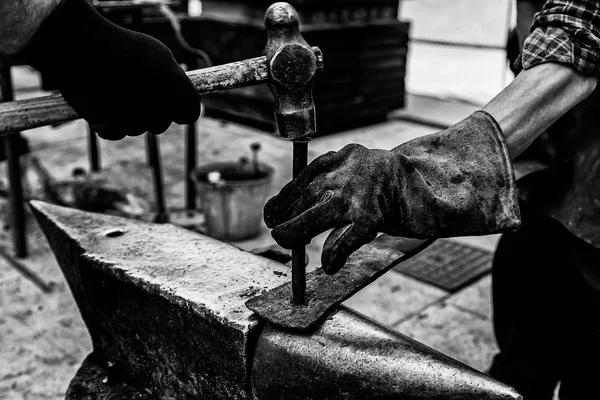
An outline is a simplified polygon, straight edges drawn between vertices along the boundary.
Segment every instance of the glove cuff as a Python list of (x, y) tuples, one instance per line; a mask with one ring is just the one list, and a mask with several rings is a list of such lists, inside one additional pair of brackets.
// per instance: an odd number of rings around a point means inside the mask
[(399, 171), (398, 175), (401, 223), (397, 235), (427, 238), (489, 234), (518, 229), (520, 225), (520, 217), (514, 173), (502, 131), (493, 117), (485, 111), (478, 111), (445, 131), (415, 139), (392, 150), (398, 155)]

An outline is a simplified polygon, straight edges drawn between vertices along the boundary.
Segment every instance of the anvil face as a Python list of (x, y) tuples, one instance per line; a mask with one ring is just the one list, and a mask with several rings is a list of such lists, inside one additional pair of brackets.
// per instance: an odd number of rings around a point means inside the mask
[(343, 307), (334, 312), (313, 331), (304, 333), (284, 331), (259, 320), (244, 304), (248, 298), (272, 289), (288, 281), (289, 270), (284, 265), (243, 251), (229, 245), (168, 224), (160, 225), (59, 207), (36, 201), (31, 206), (51, 245), (67, 279), (92, 337), (95, 352), (106, 360), (121, 365), (129, 381), (161, 398), (266, 399), (354, 399), (377, 398), (420, 399), (520, 399), (514, 390), (418, 342)]

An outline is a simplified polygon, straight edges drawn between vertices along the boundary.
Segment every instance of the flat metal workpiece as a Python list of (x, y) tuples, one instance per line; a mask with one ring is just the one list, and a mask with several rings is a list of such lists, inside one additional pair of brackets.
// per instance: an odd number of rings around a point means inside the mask
[(92, 337), (95, 363), (100, 366), (110, 366), (129, 384), (158, 398), (171, 399), (373, 399), (377, 398), (420, 399), (516, 400), (520, 398), (513, 389), (412, 339), (341, 306), (311, 332), (298, 333), (267, 324), (245, 307), (245, 301), (256, 294), (282, 285), (289, 268), (284, 265), (170, 224), (156, 224), (123, 218), (80, 211), (36, 201), (30, 205), (54, 251)]
[(381, 235), (371, 243), (364, 246), (353, 254), (342, 269), (333, 276), (326, 274), (321, 267), (306, 275), (306, 284), (305, 303), (297, 306), (292, 300), (292, 283), (288, 282), (264, 294), (258, 295), (246, 301), (246, 306), (268, 322), (286, 329), (307, 330), (312, 328), (326, 317), (328, 312), (388, 271), (395, 266), (426, 248), (433, 241), (390, 237), (386, 235)]

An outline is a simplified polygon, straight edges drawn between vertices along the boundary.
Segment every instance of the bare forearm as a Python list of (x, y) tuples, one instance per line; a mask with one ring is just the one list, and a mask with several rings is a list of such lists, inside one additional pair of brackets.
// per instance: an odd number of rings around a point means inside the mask
[(483, 109), (495, 118), (504, 134), (510, 155), (513, 159), (529, 146), (533, 140), (570, 109), (589, 96), (594, 89), (597, 81), (596, 77), (585, 77), (572, 68), (566, 65), (555, 63), (544, 63), (523, 71), (518, 75), (512, 83), (487, 104)]
[(32, 38), (45, 18), (63, 1), (61, 0), (0, 0), (0, 51), (9, 54), (13, 54), (18, 52), (23, 49)]

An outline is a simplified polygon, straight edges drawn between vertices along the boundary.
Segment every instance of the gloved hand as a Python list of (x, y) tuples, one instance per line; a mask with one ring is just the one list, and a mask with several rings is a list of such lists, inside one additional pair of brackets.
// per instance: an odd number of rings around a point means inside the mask
[(43, 23), (31, 42), (15, 58), (26, 62), (54, 80), (67, 102), (85, 119), (89, 122), (92, 129), (105, 139), (117, 140), (127, 136), (139, 135), (147, 131), (157, 134), (166, 131), (172, 121), (182, 124), (191, 124), (198, 119), (200, 111), (200, 99), (191, 82), (175, 60), (169, 49), (159, 41), (149, 36), (121, 28), (102, 17), (86, 0), (65, 0)]
[(374, 239), (379, 231), (394, 236), (426, 238), (489, 234), (518, 228), (520, 219), (513, 171), (501, 130), (492, 116), (481, 110), (446, 130), (410, 141), (389, 151), (366, 148), (353, 143), (336, 152), (329, 152), (317, 158), (295, 179), (284, 187), (279, 194), (269, 200), (264, 209), (265, 221), (277, 243), (286, 248), (309, 243), (313, 237), (329, 229), (335, 228), (326, 240), (322, 254), (322, 267), (329, 275), (337, 272), (353, 252)]

